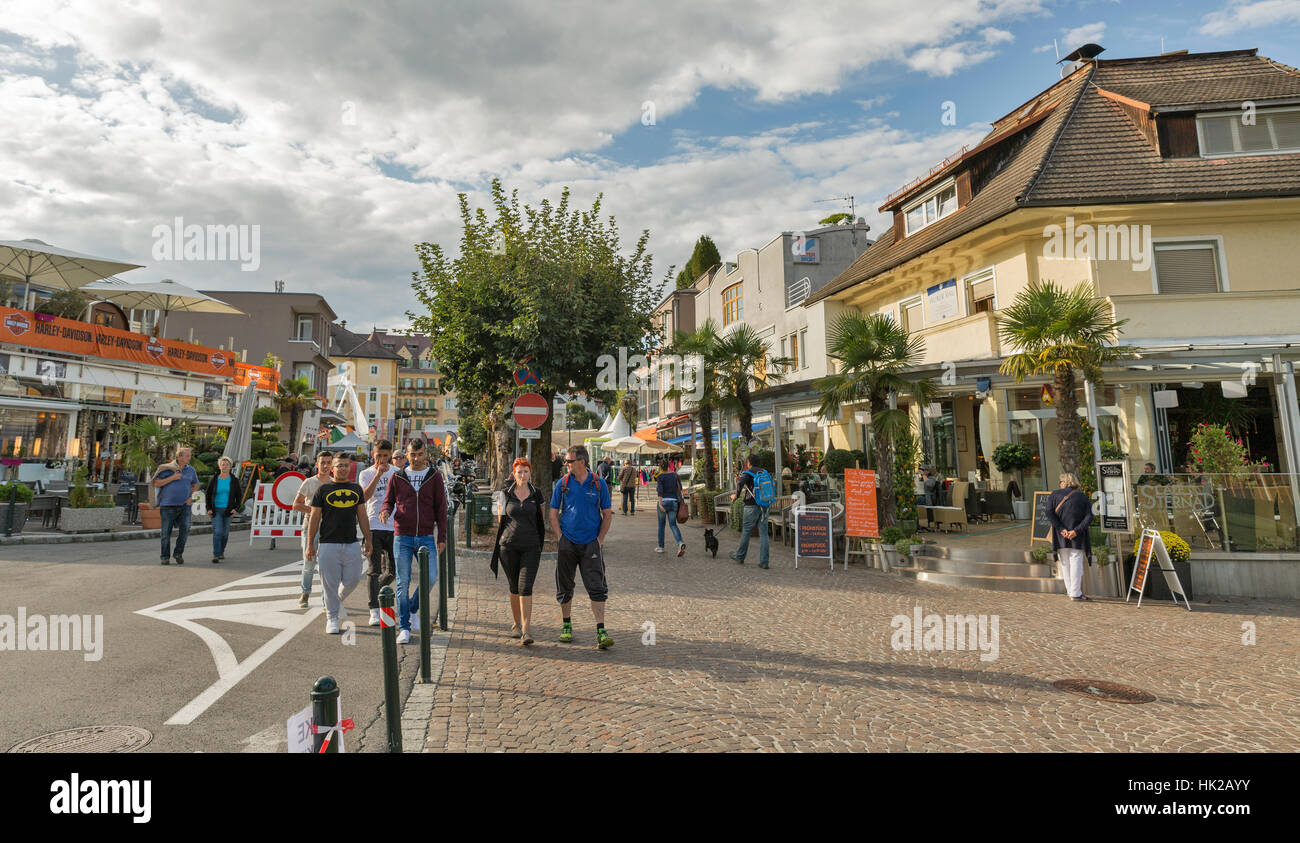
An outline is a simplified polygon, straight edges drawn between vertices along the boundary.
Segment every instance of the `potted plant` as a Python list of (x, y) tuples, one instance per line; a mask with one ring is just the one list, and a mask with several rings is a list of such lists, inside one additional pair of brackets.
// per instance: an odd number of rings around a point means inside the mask
[[(1016, 476), (1017, 486), (1023, 489), (1023, 470), (1033, 464), (1035, 454), (1029, 447), (1019, 443), (1007, 442), (996, 447), (992, 455), (992, 460), (998, 471), (1004, 474), (1015, 472)], [(1013, 509), (1017, 520), (1025, 520), (1029, 518), (1029, 512), (1030, 502), (1023, 499), (1013, 500)]]
[(59, 526), (62, 531), (71, 533), (107, 531), (122, 523), (124, 518), (124, 508), (115, 506), (111, 496), (93, 494), (86, 486), (87, 470), (83, 467), (78, 469), (74, 475), (74, 484), (69, 491), (68, 506), (61, 513)]
[(14, 481), (0, 484), (0, 530), (9, 524), (9, 515), (8, 511), (12, 502), (13, 515), (11, 532), (15, 534), (22, 532), (33, 495), (32, 489), (25, 484)]
[(881, 531), (880, 546), (882, 553), (882, 570), (888, 571), (892, 567), (901, 567), (901, 556), (898, 550), (898, 545), (905, 537), (904, 531), (896, 527), (886, 527)]
[(923, 548), (925, 543), (923, 539), (917, 535), (912, 535), (897, 543), (897, 548), (901, 557), (906, 553), (907, 558), (906, 560), (915, 566), (915, 562), (912, 558), (922, 555)]

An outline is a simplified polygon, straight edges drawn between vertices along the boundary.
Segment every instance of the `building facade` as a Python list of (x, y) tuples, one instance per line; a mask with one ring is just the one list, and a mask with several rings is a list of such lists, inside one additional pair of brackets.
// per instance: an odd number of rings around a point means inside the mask
[(400, 358), (397, 369), (396, 414), (401, 417), (394, 426), (393, 440), (402, 445), (415, 435), (438, 440), (436, 444), (445, 446), (458, 430), (460, 417), (458, 399), (454, 391), (443, 392), (445, 383), (432, 352), (429, 337), (417, 334), (400, 334), (375, 328), (367, 339), (382, 349), (392, 352)]
[(357, 428), (356, 412), (350, 400), (339, 401), (343, 387), (339, 382), (344, 374), (352, 385), (373, 438), (390, 438), (394, 435), (398, 398), (399, 366), (406, 362), (399, 355), (364, 336), (348, 331), (345, 322), (329, 325), (330, 359), (336, 366), (330, 378), (329, 403), (332, 408), (336, 406), (348, 425)]

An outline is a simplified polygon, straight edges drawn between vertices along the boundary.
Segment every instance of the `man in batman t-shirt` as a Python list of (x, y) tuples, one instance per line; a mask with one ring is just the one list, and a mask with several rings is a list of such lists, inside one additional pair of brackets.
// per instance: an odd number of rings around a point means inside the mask
[[(334, 634), (340, 633), (340, 623), (347, 615), (342, 603), (360, 581), (365, 557), (370, 554), (371, 540), (369, 517), (364, 504), (364, 492), (358, 484), (346, 481), (351, 469), (351, 461), (339, 459), (333, 463), (333, 482), (322, 484), (313, 497), (307, 533), (309, 554), (319, 554), (318, 568), (322, 581), (327, 614), (326, 633)], [(358, 527), (363, 537), (363, 543), (356, 542)], [(320, 542), (318, 551), (313, 544), (318, 533)]]

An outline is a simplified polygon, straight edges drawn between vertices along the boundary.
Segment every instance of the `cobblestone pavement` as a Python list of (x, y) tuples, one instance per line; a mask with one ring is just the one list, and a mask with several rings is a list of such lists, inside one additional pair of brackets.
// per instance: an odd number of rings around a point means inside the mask
[[(542, 561), (534, 614), (535, 645), (527, 649), (506, 636), (510, 625), (506, 582), (492, 579), (486, 559), (461, 556), (458, 609), (424, 747), (429, 751), (825, 751), (1300, 751), (1300, 603), (1247, 601), (1195, 603), (1193, 611), (1147, 600), (1141, 608), (1118, 601), (1071, 602), (1064, 596), (992, 592), (921, 583), (855, 565), (846, 572), (804, 560), (796, 571), (790, 549), (773, 544), (771, 571), (757, 569), (757, 540), (744, 567), (726, 559), (738, 538), (723, 527), (718, 559), (706, 556), (701, 525), (686, 527), (687, 557), (653, 553), (655, 517), (649, 506), (632, 518), (617, 514), (605, 551), (611, 595), (606, 622), (616, 646), (599, 652), (585, 592), (574, 598), (575, 643), (558, 643), (559, 613), (552, 594), (554, 562)], [(911, 616), (919, 605), (924, 613), (998, 615), (998, 658), (983, 662), (978, 651), (895, 651), (893, 617)], [(1109, 703), (1054, 690), (1053, 680), (1074, 677), (1122, 683), (1152, 692), (1158, 700), (1142, 705)], [(1245, 622), (1254, 623), (1257, 644), (1243, 644)], [(642, 629), (654, 623), (654, 645)]]

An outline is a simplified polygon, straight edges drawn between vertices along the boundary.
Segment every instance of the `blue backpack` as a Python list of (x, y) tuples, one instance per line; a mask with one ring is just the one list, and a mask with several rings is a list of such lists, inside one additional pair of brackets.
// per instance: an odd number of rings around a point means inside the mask
[(775, 502), (775, 489), (772, 477), (764, 468), (755, 470), (749, 470), (745, 472), (753, 478), (754, 492), (754, 502), (761, 507), (769, 507)]

